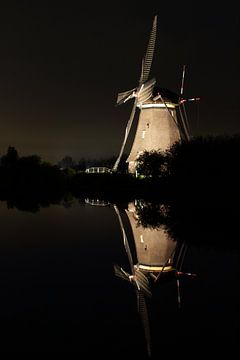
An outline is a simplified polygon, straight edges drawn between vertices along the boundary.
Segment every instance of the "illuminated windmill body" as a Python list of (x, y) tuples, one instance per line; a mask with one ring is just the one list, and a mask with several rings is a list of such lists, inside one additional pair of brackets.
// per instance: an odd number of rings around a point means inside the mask
[[(136, 161), (139, 155), (146, 151), (156, 150), (165, 151), (171, 147), (171, 145), (181, 139), (176, 113), (177, 100), (175, 95), (163, 89), (160, 89), (161, 91), (163, 101), (160, 99), (154, 100), (157, 96), (153, 96), (143, 103), (138, 105), (140, 111), (139, 118), (135, 135), (131, 150), (127, 160), (128, 164), (129, 173), (135, 173), (136, 169)], [(155, 87), (153, 93), (157, 90)], [(167, 94), (163, 94), (164, 90)]]
[[(187, 125), (185, 108), (181, 109), (184, 105), (185, 100), (182, 99), (185, 66), (182, 78), (181, 97), (167, 89), (157, 87), (155, 78), (149, 79), (149, 75), (153, 58), (157, 31), (157, 17), (155, 15), (146, 54), (142, 61), (142, 70), (138, 86), (131, 90), (118, 94), (117, 105), (122, 104), (133, 98), (134, 102), (130, 117), (127, 124), (123, 141), (119, 155), (112, 170), (116, 171), (124, 150), (130, 131), (134, 118), (137, 109), (140, 109), (137, 127), (131, 150), (127, 159), (128, 165), (128, 169), (130, 173), (135, 173), (136, 169), (136, 164), (138, 156), (145, 151), (157, 150), (164, 151), (170, 148), (176, 142), (181, 140), (182, 138), (189, 139), (189, 130)], [(177, 118), (177, 108), (179, 108), (180, 122)]]

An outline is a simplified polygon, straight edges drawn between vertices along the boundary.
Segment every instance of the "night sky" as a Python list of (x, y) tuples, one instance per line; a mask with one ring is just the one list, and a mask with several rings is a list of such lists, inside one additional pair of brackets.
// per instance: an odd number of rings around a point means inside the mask
[(145, 7), (137, 1), (122, 2), (102, 3), (66, 1), (62, 6), (60, 1), (55, 6), (36, 1), (31, 5), (14, 4), (10, 2), (0, 7), (0, 156), (6, 153), (8, 146), (15, 146), (21, 156), (37, 154), (44, 160), (55, 163), (67, 155), (72, 156), (75, 161), (81, 158), (102, 158), (118, 155), (132, 104), (132, 102), (116, 107), (117, 92), (128, 90), (138, 85), (140, 75), (142, 58), (146, 49), (154, 15), (158, 14), (158, 29), (155, 53), (150, 77), (156, 77), (158, 84), (179, 93), (181, 80), (182, 66), (186, 63), (186, 71), (184, 92), (186, 97), (201, 96), (200, 106), (188, 102), (187, 107), (192, 135), (232, 135), (240, 132), (239, 99), (239, 13), (235, 5), (230, 2), (204, 5), (200, 2), (194, 2), (190, 4), (161, 1), (147, 1)]

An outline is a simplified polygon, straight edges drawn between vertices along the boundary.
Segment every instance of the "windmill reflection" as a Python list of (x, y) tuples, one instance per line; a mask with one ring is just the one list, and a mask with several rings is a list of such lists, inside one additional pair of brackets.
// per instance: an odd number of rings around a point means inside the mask
[(103, 199), (93, 198), (95, 199), (91, 198), (86, 198), (85, 201), (85, 203), (93, 206), (106, 206), (110, 205), (110, 202)]
[[(182, 272), (182, 268), (187, 249), (185, 244), (178, 244), (169, 234), (163, 225), (156, 228), (143, 226), (139, 220), (139, 210), (144, 209), (144, 203), (140, 202), (128, 203), (128, 207), (124, 212), (120, 212), (119, 208), (114, 204), (114, 208), (118, 218), (122, 232), (124, 246), (126, 251), (130, 267), (130, 273), (118, 265), (114, 265), (115, 275), (130, 282), (135, 288), (137, 299), (137, 307), (143, 326), (146, 342), (148, 355), (151, 357), (151, 337), (150, 324), (148, 310), (148, 306), (151, 302), (152, 295), (160, 281), (164, 280), (166, 281), (174, 279), (176, 282), (177, 294), (176, 303), (179, 308), (181, 308), (180, 277), (185, 276), (195, 276), (194, 274)], [(130, 233), (128, 237), (126, 233)]]

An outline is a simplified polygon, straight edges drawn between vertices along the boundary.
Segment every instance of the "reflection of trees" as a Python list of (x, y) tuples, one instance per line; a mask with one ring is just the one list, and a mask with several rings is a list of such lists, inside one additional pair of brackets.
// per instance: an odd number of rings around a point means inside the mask
[(43, 197), (39, 197), (34, 194), (32, 194), (32, 195), (28, 193), (29, 194), (23, 194), (20, 196), (17, 194), (12, 194), (11, 196), (3, 197), (0, 194), (0, 200), (2, 201), (6, 201), (8, 209), (15, 208), (22, 211), (26, 211), (34, 213), (38, 212), (41, 208), (45, 208), (50, 206), (51, 205), (56, 204), (60, 204), (62, 198), (60, 197), (46, 196), (48, 197), (44, 199), (44, 195)]
[(239, 249), (240, 243), (237, 236), (238, 232), (239, 215), (238, 206), (233, 200), (226, 207), (226, 201), (218, 202), (211, 199), (202, 199), (202, 202), (196, 200), (190, 196), (187, 196), (183, 199), (177, 199), (164, 205), (157, 202), (141, 201), (136, 203), (136, 210), (138, 217), (138, 223), (145, 227), (156, 228), (161, 226), (165, 226), (167, 232), (177, 241), (201, 245), (208, 245), (219, 246), (227, 248), (233, 247)]
[(152, 150), (153, 151), (146, 151), (139, 155), (137, 161), (137, 170), (139, 174), (149, 177), (156, 178), (163, 176), (166, 170), (167, 166), (167, 157), (165, 153), (164, 152)]
[[(139, 156), (137, 165), (138, 173), (148, 177), (159, 177), (166, 176), (173, 181), (176, 185), (180, 183), (192, 186), (193, 179), (200, 186), (205, 179), (208, 183), (211, 179), (217, 185), (217, 178), (223, 185), (225, 181), (235, 181), (236, 177), (239, 179), (239, 166), (240, 134), (233, 136), (217, 136), (197, 137), (193, 138), (189, 141), (176, 142), (169, 150), (162, 152), (159, 150), (145, 151)], [(203, 184), (207, 187), (207, 182)]]
[(167, 225), (168, 213), (169, 209), (168, 205), (162, 204), (157, 203), (159, 202), (141, 201), (136, 201), (135, 203), (135, 207), (139, 225), (155, 229), (159, 228), (160, 226)]

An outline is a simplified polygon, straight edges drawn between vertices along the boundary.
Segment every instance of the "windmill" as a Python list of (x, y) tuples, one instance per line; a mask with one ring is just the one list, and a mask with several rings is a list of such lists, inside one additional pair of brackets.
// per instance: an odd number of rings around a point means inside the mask
[[(141, 73), (138, 86), (133, 89), (118, 94), (117, 101), (118, 106), (134, 98), (132, 110), (126, 127), (124, 137), (119, 154), (113, 167), (113, 171), (117, 170), (120, 161), (129, 136), (130, 132), (137, 108), (140, 110), (136, 131), (130, 153), (127, 159), (128, 166), (128, 170), (131, 174), (136, 172), (136, 162), (139, 155), (145, 151), (158, 150), (164, 151), (170, 148), (174, 143), (184, 139), (189, 140), (189, 129), (185, 107), (185, 102), (191, 99), (183, 99), (183, 90), (185, 71), (185, 65), (183, 70), (180, 96), (167, 89), (156, 86), (156, 78), (149, 79), (150, 72), (154, 53), (157, 31), (157, 15), (154, 18), (146, 53), (142, 61)], [(179, 108), (180, 119), (178, 121), (176, 109)], [(200, 98), (194, 98), (195, 100)]]
[(163, 231), (152, 231), (148, 229), (144, 229), (140, 226), (137, 225), (133, 203), (129, 203), (129, 208), (125, 211), (131, 228), (134, 240), (134, 247), (136, 251), (137, 259), (133, 260), (132, 249), (130, 247), (121, 214), (117, 206), (114, 204), (114, 209), (117, 215), (122, 233), (123, 241), (128, 260), (129, 261), (130, 271), (127, 271), (118, 265), (114, 265), (114, 269), (115, 275), (127, 281), (133, 285), (137, 299), (137, 307), (143, 327), (147, 348), (148, 355), (151, 356), (151, 332), (148, 311), (148, 302), (152, 296), (152, 292), (151, 288), (158, 279), (159, 273), (164, 274), (169, 274), (173, 272), (172, 261), (176, 244), (175, 242), (170, 240)]
[(113, 171), (116, 171), (122, 156), (129, 134), (135, 114), (137, 106), (142, 103), (148, 100), (151, 96), (153, 88), (156, 82), (155, 78), (148, 80), (152, 62), (154, 51), (156, 38), (157, 26), (157, 16), (154, 16), (153, 24), (147, 49), (145, 56), (142, 61), (141, 75), (139, 81), (138, 86), (133, 89), (118, 94), (117, 101), (117, 105), (124, 103), (133, 98), (134, 98), (134, 102), (130, 116), (125, 130), (125, 134), (120, 151), (119, 155), (113, 167)]
[(114, 264), (114, 271), (116, 276), (129, 282), (135, 289), (137, 300), (137, 307), (143, 327), (146, 341), (148, 355), (151, 356), (151, 330), (148, 312), (149, 312), (150, 301), (154, 294), (154, 290), (158, 283), (163, 280), (171, 279), (176, 282), (177, 300), (178, 308), (181, 308), (181, 294), (180, 287), (181, 279), (187, 276), (194, 277), (197, 275), (182, 270), (183, 263), (187, 249), (186, 243), (179, 244), (164, 233), (155, 229), (146, 229), (145, 233), (142, 226), (137, 224), (134, 206), (130, 203), (126, 213), (131, 227), (137, 259), (134, 261), (122, 218), (118, 207), (114, 204), (114, 209), (117, 215), (122, 233), (123, 241), (130, 267), (128, 272), (118, 265)]

